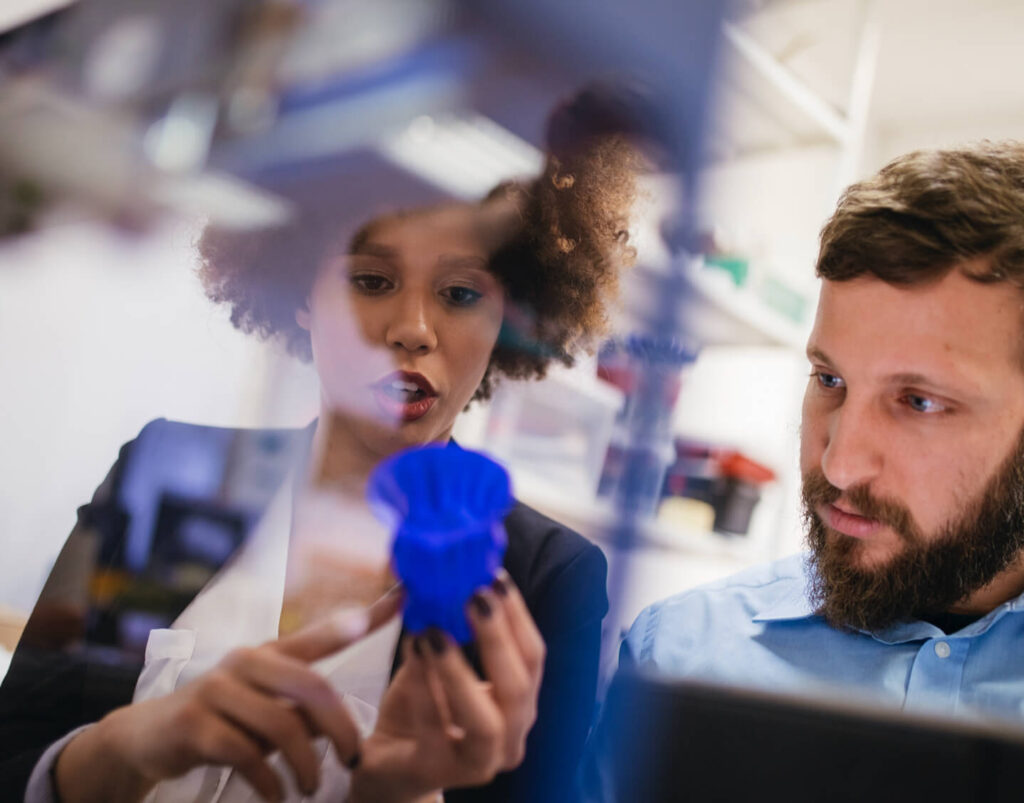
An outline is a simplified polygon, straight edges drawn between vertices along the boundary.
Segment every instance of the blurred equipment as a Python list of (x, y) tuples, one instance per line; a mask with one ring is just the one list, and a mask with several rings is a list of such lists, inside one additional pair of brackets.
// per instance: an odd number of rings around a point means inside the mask
[(819, 702), (721, 686), (620, 672), (609, 693), (607, 705), (609, 732), (616, 735), (612, 772), (615, 801), (640, 800), (650, 803), (766, 800), (851, 802), (870, 801), (901, 803), (911, 800), (966, 800), (988, 803), (1018, 800), (1024, 777), (1024, 735), (1019, 730), (922, 716), (825, 700)]
[[(695, 23), (694, 13), (651, 0), (631, 9), (624, 29), (620, 4), (609, 1), (550, 4), (441, 0), (92, 0), (64, 7), (0, 35), (0, 234), (20, 233), (73, 215), (92, 214), (128, 230), (143, 227), (162, 214), (199, 215), (226, 226), (255, 227), (280, 223), (296, 212), (285, 200), (259, 188), (282, 186), (282, 175), (310, 169), (339, 180), (354, 169), (353, 160), (373, 156), (373, 176), (358, 176), (353, 190), (395, 185), (391, 175), (405, 173), (434, 188), (434, 198), (479, 196), (500, 179), (537, 170), (544, 120), (555, 102), (595, 75), (629, 74), (648, 81), (667, 101), (660, 125), (672, 159), (686, 152), (693, 167), (696, 141), (682, 119), (701, 119), (707, 80), (705, 65), (716, 39)], [(701, 12), (696, 19), (717, 18), (717, 13)]]
[(555, 368), (550, 371), (546, 381), (537, 383), (506, 383), (499, 386), (491, 402), (485, 438), (488, 449), (514, 472), (520, 471), (569, 497), (593, 498), (597, 492), (601, 471), (617, 417), (623, 407), (623, 394), (614, 386), (597, 378), (590, 378)]
[(697, 346), (683, 339), (647, 334), (634, 334), (618, 342), (611, 342), (601, 352), (597, 375), (624, 392), (625, 401), (617, 417), (613, 435), (604, 464), (599, 492), (611, 496), (641, 515), (653, 514), (660, 500), (666, 471), (673, 461), (671, 418), (682, 384), (682, 371), (697, 358)]
[(762, 486), (777, 479), (774, 471), (738, 451), (677, 438), (675, 442), (675, 461), (668, 469), (664, 491), (666, 499), (683, 498), (702, 501), (711, 506), (714, 515), (712, 528), (720, 532), (744, 535), (749, 531), (751, 519), (755, 506), (760, 500)]

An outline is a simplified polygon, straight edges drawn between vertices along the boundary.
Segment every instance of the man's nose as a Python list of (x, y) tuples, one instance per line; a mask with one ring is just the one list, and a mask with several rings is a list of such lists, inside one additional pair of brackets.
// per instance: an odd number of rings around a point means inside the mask
[(388, 348), (400, 349), (413, 353), (428, 353), (437, 347), (437, 335), (433, 319), (433, 312), (430, 300), (421, 293), (410, 290), (399, 295), (395, 300), (390, 316), (385, 337)]
[(884, 432), (882, 425), (869, 404), (848, 398), (845, 403), (831, 413), (826, 435), (827, 440), (821, 461), (821, 468), (827, 480), (835, 487), (844, 490), (869, 483), (878, 477), (883, 465)]

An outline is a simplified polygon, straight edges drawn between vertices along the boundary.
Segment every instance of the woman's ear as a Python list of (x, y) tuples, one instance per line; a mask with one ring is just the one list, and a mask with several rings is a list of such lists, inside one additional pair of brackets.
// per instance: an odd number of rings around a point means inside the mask
[(303, 305), (295, 310), (295, 320), (299, 327), (308, 332), (311, 327), (311, 314), (309, 308), (309, 299), (307, 298)]

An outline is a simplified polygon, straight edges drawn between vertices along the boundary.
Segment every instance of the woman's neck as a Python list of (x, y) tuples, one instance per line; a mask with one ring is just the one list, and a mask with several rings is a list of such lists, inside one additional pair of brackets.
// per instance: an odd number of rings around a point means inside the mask
[(359, 497), (363, 495), (369, 475), (381, 458), (354, 434), (354, 429), (359, 424), (336, 413), (322, 410), (314, 432), (310, 454), (309, 477), (312, 485), (326, 487)]

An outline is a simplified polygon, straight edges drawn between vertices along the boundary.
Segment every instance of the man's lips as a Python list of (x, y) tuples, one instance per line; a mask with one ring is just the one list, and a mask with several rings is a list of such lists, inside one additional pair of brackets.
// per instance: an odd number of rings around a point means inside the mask
[(880, 530), (884, 525), (878, 520), (865, 517), (844, 509), (834, 504), (825, 504), (818, 506), (817, 511), (819, 515), (828, 527), (850, 537), (859, 538), (869, 538)]
[(438, 394), (427, 378), (417, 372), (395, 371), (379, 380), (371, 386), (376, 403), (388, 417), (405, 422), (416, 420), (426, 414), (433, 406), (438, 398)]

